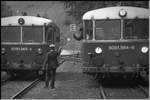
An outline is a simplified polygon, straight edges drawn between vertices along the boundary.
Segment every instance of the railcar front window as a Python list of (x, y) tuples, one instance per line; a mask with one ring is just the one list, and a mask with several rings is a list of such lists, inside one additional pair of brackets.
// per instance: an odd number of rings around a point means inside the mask
[(4, 42), (20, 42), (21, 38), (20, 40), (21, 28), (17, 26), (1, 26), (1, 41)]
[(92, 40), (93, 36), (93, 30), (92, 21), (90, 20), (85, 20), (85, 30), (84, 31), (85, 35), (85, 39), (88, 40)]
[(148, 37), (148, 33), (149, 35), (148, 31), (149, 32), (148, 26), (149, 24), (148, 19), (127, 19), (129, 20), (124, 20), (124, 39), (147, 39)]
[(23, 34), (23, 42), (42, 42), (43, 38), (43, 27), (41, 26), (23, 26), (23, 32), (22, 30)]
[(95, 22), (96, 26), (95, 31), (95, 39), (98, 40), (114, 40), (122, 38), (121, 37), (121, 25), (120, 20), (96, 20), (96, 24)]

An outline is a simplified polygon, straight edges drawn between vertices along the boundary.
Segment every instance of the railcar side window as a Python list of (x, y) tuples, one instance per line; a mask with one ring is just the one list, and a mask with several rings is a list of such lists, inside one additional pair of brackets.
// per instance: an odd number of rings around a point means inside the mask
[(84, 30), (85, 35), (85, 39), (88, 40), (92, 40), (93, 36), (93, 30), (92, 21), (90, 20), (85, 20), (85, 32)]
[(127, 18), (124, 22), (124, 38), (127, 39), (147, 39), (148, 37), (149, 32), (148, 34), (149, 31), (148, 28), (149, 22), (148, 24), (148, 19), (128, 19), (127, 21)]
[(60, 35), (59, 30), (60, 32), (59, 28), (57, 29), (56, 27), (55, 32), (55, 36), (56, 40), (54, 41), (59, 42), (60, 42)]
[(21, 32), (21, 28), (17, 26), (1, 26), (1, 41), (4, 42), (20, 42), (21, 38), (21, 34), (20, 36)]
[(96, 20), (96, 24), (95, 35), (95, 39), (98, 40), (111, 40), (120, 39), (121, 35), (120, 36), (121, 33), (120, 20)]
[(23, 26), (23, 32), (22, 30), (23, 34), (23, 42), (42, 42), (43, 38), (43, 27), (41, 26)]
[(60, 42), (60, 37), (56, 37), (56, 42)]

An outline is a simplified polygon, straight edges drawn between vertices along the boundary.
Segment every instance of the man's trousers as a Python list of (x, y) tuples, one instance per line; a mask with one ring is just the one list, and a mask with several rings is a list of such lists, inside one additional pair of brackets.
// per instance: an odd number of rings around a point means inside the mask
[(48, 87), (49, 85), (49, 81), (51, 80), (50, 84), (51, 88), (54, 88), (55, 86), (55, 79), (56, 73), (56, 69), (48, 69), (47, 68), (46, 73), (45, 86)]

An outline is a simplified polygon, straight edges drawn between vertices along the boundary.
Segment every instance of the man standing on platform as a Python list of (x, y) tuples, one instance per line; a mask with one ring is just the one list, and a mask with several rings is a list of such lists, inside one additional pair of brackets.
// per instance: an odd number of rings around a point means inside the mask
[[(56, 70), (59, 65), (57, 58), (60, 54), (61, 52), (61, 48), (57, 51), (55, 50), (55, 46), (56, 45), (52, 44), (48, 47), (50, 47), (50, 51), (47, 53), (46, 58), (44, 62), (43, 69), (46, 70), (45, 86), (45, 88), (48, 88), (49, 84), (50, 79), (51, 80), (50, 85), (51, 89), (54, 89), (55, 87), (55, 82)], [(47, 63), (47, 67), (46, 65)]]

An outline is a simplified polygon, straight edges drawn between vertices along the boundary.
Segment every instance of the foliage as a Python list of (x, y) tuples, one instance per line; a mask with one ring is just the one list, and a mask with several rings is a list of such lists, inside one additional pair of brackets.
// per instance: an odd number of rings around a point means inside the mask
[(43, 16), (41, 17), (49, 19), (49, 16), (47, 12), (44, 12)]
[(64, 24), (64, 25), (68, 26), (73, 22), (69, 19), (65, 19)]
[(13, 11), (11, 7), (6, 4), (7, 3), (3, 1), (2, 3), (1, 1), (1, 18), (4, 17), (12, 16), (13, 15)]
[(90, 10), (92, 10), (105, 7), (112, 6), (120, 6), (118, 5), (123, 6), (132, 6), (141, 7), (148, 8), (148, 3), (149, 5), (148, 1), (62, 1), (64, 4), (66, 9), (66, 13), (70, 16), (74, 16), (72, 17), (76, 20), (77, 24), (81, 22), (81, 19), (84, 13)]
[(41, 15), (39, 14), (37, 14), (37, 17), (41, 17)]
[(20, 13), (24, 16), (27, 16), (28, 15), (27, 12), (22, 12)]

